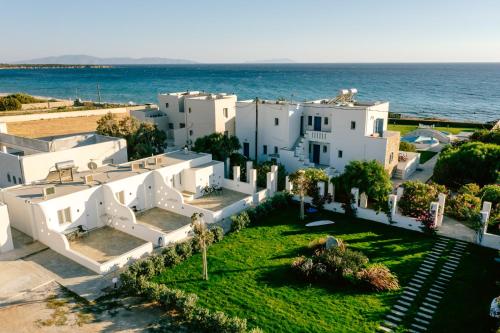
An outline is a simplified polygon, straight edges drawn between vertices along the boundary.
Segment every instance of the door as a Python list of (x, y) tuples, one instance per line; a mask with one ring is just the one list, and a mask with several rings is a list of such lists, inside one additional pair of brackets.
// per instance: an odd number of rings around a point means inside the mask
[(321, 131), (321, 127), (322, 119), (321, 117), (316, 117), (315, 115), (314, 120), (314, 131)]
[(380, 136), (384, 136), (383, 135), (384, 119), (381, 119), (379, 118), (375, 120), (375, 128), (374, 130), (376, 134), (377, 132)]
[(318, 144), (313, 144), (312, 158), (312, 162), (316, 164), (319, 164), (320, 160), (320, 152), (321, 146)]
[(302, 115), (300, 118), (300, 136), (303, 136), (304, 134), (304, 118)]
[(248, 158), (249, 158), (249, 144), (248, 142), (244, 142), (243, 145), (243, 155)]

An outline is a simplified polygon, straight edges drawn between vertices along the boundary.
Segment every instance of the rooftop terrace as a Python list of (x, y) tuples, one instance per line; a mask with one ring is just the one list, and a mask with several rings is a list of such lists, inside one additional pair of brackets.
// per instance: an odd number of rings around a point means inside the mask
[[(17, 197), (35, 202), (40, 202), (91, 188), (93, 186), (100, 185), (119, 180), (131, 177), (144, 173), (185, 162), (191, 160), (202, 157), (207, 156), (207, 154), (201, 153), (178, 151), (155, 156), (158, 159), (159, 163), (155, 165), (151, 163), (154, 158), (148, 158), (130, 162), (119, 165), (106, 165), (91, 171), (78, 172), (74, 173), (73, 181), (65, 181), (61, 183), (57, 180), (39, 182), (34, 184), (16, 186), (5, 189), (8, 193), (14, 194)], [(51, 186), (55, 187), (56, 191), (47, 198), (43, 198), (43, 189)], [(94, 181), (91, 185), (84, 183), (84, 177), (92, 173)], [(141, 167), (132, 171), (131, 164), (142, 163)]]

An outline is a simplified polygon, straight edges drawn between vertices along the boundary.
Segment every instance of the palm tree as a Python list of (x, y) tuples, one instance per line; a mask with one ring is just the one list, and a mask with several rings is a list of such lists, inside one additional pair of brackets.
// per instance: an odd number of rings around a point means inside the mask
[(196, 236), (197, 241), (202, 253), (203, 269), (203, 279), (208, 281), (208, 276), (207, 253), (207, 245), (210, 233), (203, 218), (203, 213), (194, 213), (191, 217), (191, 225)]
[(304, 220), (305, 216), (304, 215), (304, 199), (306, 192), (307, 194), (307, 189), (309, 185), (309, 181), (305, 175), (305, 171), (301, 169), (290, 175), (290, 180), (293, 184), (292, 191), (294, 194), (299, 195), (300, 199), (300, 214), (299, 216), (300, 220)]

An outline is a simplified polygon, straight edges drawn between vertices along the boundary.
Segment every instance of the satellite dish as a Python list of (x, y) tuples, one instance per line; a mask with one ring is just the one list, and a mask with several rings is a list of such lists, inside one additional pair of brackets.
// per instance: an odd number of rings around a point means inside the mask
[(92, 161), (87, 164), (88, 168), (88, 169), (93, 170), (97, 169), (98, 166), (97, 165), (95, 162)]

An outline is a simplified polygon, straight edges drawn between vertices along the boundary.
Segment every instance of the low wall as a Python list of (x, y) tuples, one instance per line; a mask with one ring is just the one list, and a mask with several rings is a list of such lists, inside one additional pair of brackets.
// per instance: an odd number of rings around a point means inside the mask
[(500, 250), (500, 235), (496, 235), (487, 233), (486, 232), (483, 236), (481, 243), (482, 246), (495, 249), (498, 250)]
[(104, 115), (108, 113), (112, 113), (119, 114), (124, 113), (129, 114), (130, 111), (144, 108), (144, 106), (135, 106), (133, 107), (126, 107), (114, 108), (91, 110), (72, 111), (52, 112), (48, 112), (24, 115), (0, 116), (0, 123), (20, 122), (37, 120), (48, 119), (66, 118)]
[(232, 180), (230, 179), (224, 178), (222, 183), (222, 187), (235, 191), (247, 194), (252, 195), (255, 193), (255, 189), (250, 183)]
[(105, 274), (116, 270), (129, 264), (134, 261), (143, 257), (153, 252), (153, 247), (150, 242), (142, 245), (115, 258), (100, 265), (99, 269), (101, 274)]
[(12, 236), (10, 226), (10, 221), (7, 206), (0, 202), (0, 253), (4, 253), (14, 249), (12, 240)]
[(61, 101), (50, 102), (32, 103), (26, 104), (22, 104), (22, 106), (21, 110), (28, 110), (43, 109), (58, 108), (56, 107), (73, 106), (75, 102), (68, 100), (69, 101), (59, 100)]

